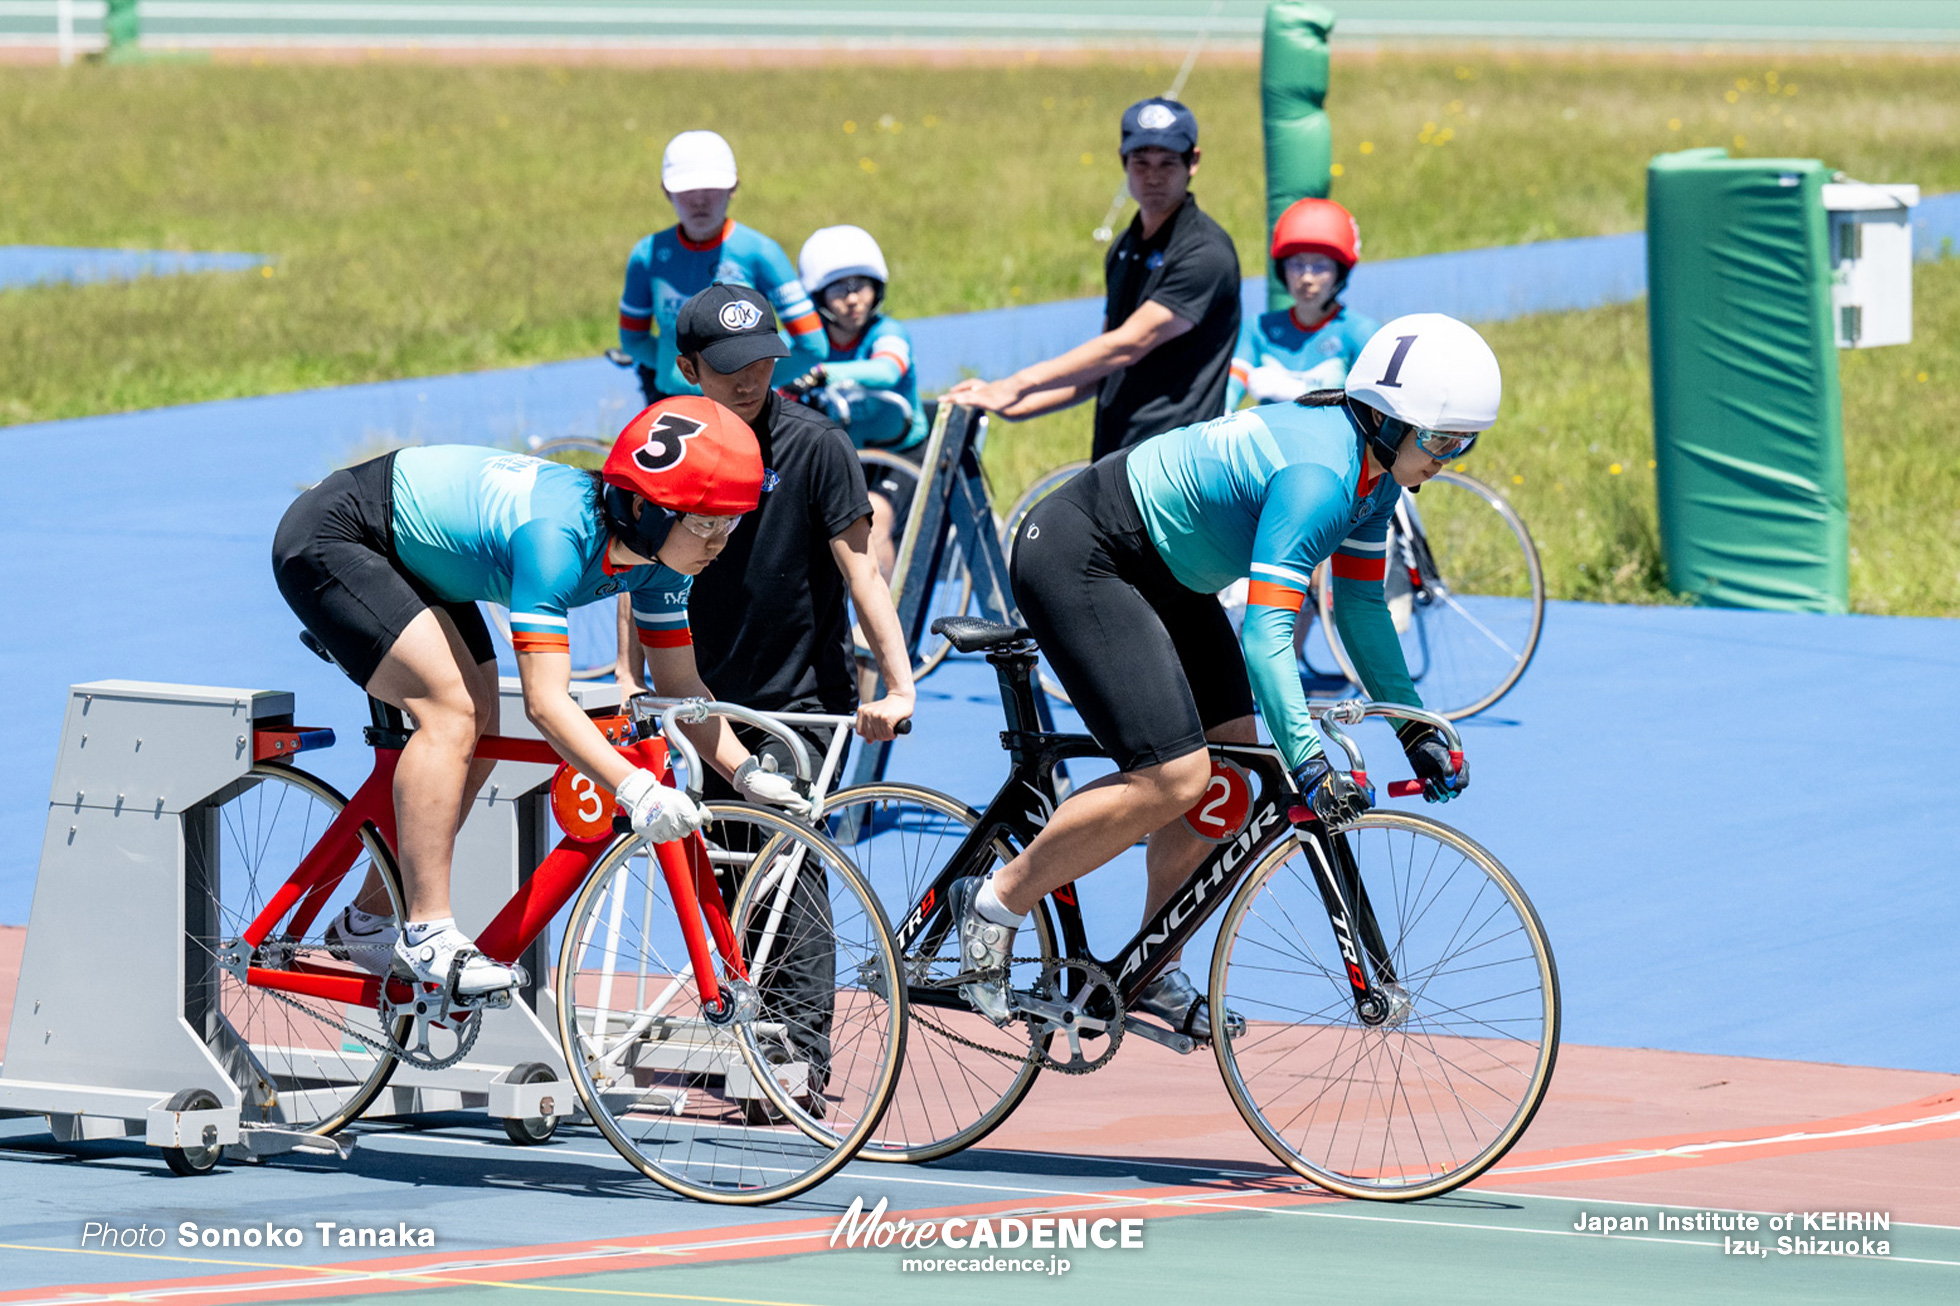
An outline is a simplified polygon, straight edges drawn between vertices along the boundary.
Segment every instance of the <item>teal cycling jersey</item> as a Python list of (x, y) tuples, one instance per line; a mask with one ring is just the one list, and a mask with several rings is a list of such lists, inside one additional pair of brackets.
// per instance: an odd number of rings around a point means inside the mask
[(1259, 407), (1175, 430), (1137, 445), (1128, 458), (1127, 475), (1146, 530), (1174, 577), (1189, 589), (1208, 594), (1244, 577), (1252, 582), (1241, 639), (1255, 698), (1276, 743), (1296, 768), (1323, 750), (1309, 714), (1293, 648), (1293, 629), (1314, 569), (1330, 558), (1339, 630), (1373, 698), (1419, 706), (1384, 598), (1387, 528), (1400, 492), (1390, 475), (1369, 476), (1361, 437), (1344, 407), (1307, 407), (1290, 403)]
[[(688, 239), (678, 225), (643, 238), (630, 252), (619, 310), (620, 348), (656, 374), (658, 390), (666, 394), (697, 394), (701, 392), (679, 373), (674, 328), (682, 303), (717, 281), (751, 287), (767, 295), (794, 350), (819, 358), (824, 349), (821, 322), (788, 257), (774, 240), (729, 218), (717, 239), (702, 245)], [(778, 368), (777, 380), (802, 374), (792, 358)]]
[(445, 601), (492, 601), (510, 609), (513, 644), (517, 652), (568, 652), (570, 609), (628, 592), (640, 642), (654, 648), (691, 644), (686, 608), (692, 578), (657, 564), (615, 569), (606, 557), (609, 536), (599, 511), (590, 472), (539, 459), (471, 445), (404, 448), (395, 455), (392, 476), (394, 546), (401, 563)]
[(1252, 369), (1269, 366), (1281, 367), (1309, 389), (1340, 388), (1355, 357), (1380, 326), (1373, 319), (1353, 313), (1344, 306), (1337, 306), (1332, 314), (1310, 328), (1303, 328), (1291, 307), (1243, 320), (1232, 360), (1225, 412), (1234, 412), (1246, 396)]
[[(844, 348), (831, 343), (824, 364), (829, 386), (840, 386), (850, 403), (849, 435), (857, 448), (909, 449), (923, 441), (927, 433), (925, 415), (920, 403), (909, 335), (902, 324), (888, 317), (878, 316), (855, 342)], [(864, 392), (860, 398), (850, 394), (853, 388)]]

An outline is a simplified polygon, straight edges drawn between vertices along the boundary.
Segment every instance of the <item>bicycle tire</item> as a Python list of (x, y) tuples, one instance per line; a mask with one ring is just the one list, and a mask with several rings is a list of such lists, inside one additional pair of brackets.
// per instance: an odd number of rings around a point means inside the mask
[[(349, 1039), (340, 1023), (380, 1040), (385, 1033), (378, 1015), (316, 999), (246, 986), (217, 961), (225, 940), (238, 938), (283, 884), (347, 800), (337, 789), (307, 772), (281, 763), (259, 762), (245, 776), (199, 807), (211, 815), (188, 839), (186, 870), (190, 885), (204, 885), (211, 912), (211, 932), (187, 931), (186, 966), (198, 961), (202, 976), (187, 974), (186, 1016), (236, 1077), (248, 1069), (268, 1074), (242, 1083), (241, 1120), (329, 1136), (359, 1117), (385, 1087), (396, 1066), (395, 1057)], [(354, 898), (366, 874), (358, 856), (300, 939), (268, 939), (259, 949), (266, 961), (308, 958), (336, 962), (322, 934), (327, 924)], [(372, 825), (363, 825), (359, 834), (367, 859), (388, 894), (395, 929), (406, 918), (399, 871), (393, 853)], [(403, 1017), (391, 1033), (397, 1043), (407, 1037), (410, 1021)]]
[(1213, 1049), (1228, 1092), (1245, 1122), (1282, 1163), (1323, 1188), (1350, 1198), (1400, 1201), (1435, 1196), (1471, 1181), (1499, 1160), (1528, 1126), (1550, 1086), (1561, 1022), (1556, 966), (1542, 926), (1522, 889), (1494, 857), (1474, 841), (1425, 816), (1375, 809), (1341, 831), (1379, 932), (1375, 944), (1358, 909), (1356, 936), (1374, 971), (1378, 945), (1384, 948), (1409, 999), (1403, 1016), (1368, 1027), (1357, 1017), (1342, 954), (1304, 844), (1291, 838), (1267, 855), (1235, 895), (1221, 924), (1210, 976), (1211, 1011), (1232, 1013)]
[[(912, 988), (906, 1043), (906, 1060), (896, 1091), (874, 1138), (858, 1153), (862, 1159), (906, 1163), (936, 1160), (973, 1146), (1005, 1121), (1030, 1090), (1040, 1070), (1039, 1062), (1024, 1058), (1029, 1045), (1020, 1025), (1001, 1031), (979, 1014), (936, 1006), (927, 1012)], [(891, 918), (903, 919), (979, 819), (979, 813), (953, 797), (919, 786), (900, 783), (872, 783), (843, 789), (826, 801), (823, 817), (826, 829), (859, 867)], [(959, 970), (956, 937), (947, 937), (929, 957), (907, 956), (907, 975), (919, 979), (921, 963), (933, 979), (945, 979)], [(1044, 903), (1031, 916), (1039, 955), (1044, 961), (1056, 955), (1053, 927)], [(945, 1029), (997, 1048), (997, 1055), (961, 1045), (945, 1034)], [(1013, 853), (1004, 843), (995, 845), (997, 864), (1004, 865)]]
[[(1441, 604), (1411, 602), (1407, 620), (1420, 653), (1410, 659), (1411, 635), (1402, 632), (1404, 650), (1425, 706), (1454, 721), (1477, 714), (1500, 700), (1522, 677), (1536, 651), (1545, 615), (1545, 586), (1541, 561), (1526, 525), (1502, 495), (1471, 476), (1445, 469), (1424, 486), (1431, 493), (1438, 486), (1467, 490), (1497, 514), (1506, 533), (1519, 550), (1516, 559), (1503, 546), (1503, 535), (1494, 544), (1470, 538), (1489, 529), (1473, 526), (1461, 535), (1467, 560), (1481, 548), (1485, 559), (1470, 568), (1480, 589), (1455, 590), (1448, 575), (1441, 576)], [(1325, 638), (1343, 673), (1356, 685), (1363, 684), (1358, 670), (1341, 643), (1333, 618), (1332, 585), (1321, 585), (1316, 596)], [(1459, 565), (1434, 554), (1458, 552), (1458, 544), (1443, 541), (1451, 510), (1435, 513), (1436, 499), (1428, 500), (1429, 514), (1437, 526), (1424, 526), (1425, 540), (1439, 572)], [(1391, 588), (1399, 582), (1403, 556), (1397, 543), (1399, 532), (1392, 525), (1388, 553)], [(1478, 637), (1460, 641), (1450, 632), (1460, 624)], [(1483, 606), (1490, 620), (1481, 620), (1461, 599)], [(1528, 597), (1528, 609), (1517, 610), (1515, 600)], [(1524, 588), (1525, 594), (1482, 592)], [(1490, 628), (1497, 623), (1506, 627), (1502, 636)]]
[[(732, 917), (758, 979), (758, 1010), (717, 1025), (707, 1018), (689, 974), (674, 905), (646, 843), (630, 835), (618, 838), (602, 857), (576, 899), (563, 938), (557, 972), (558, 1027), (574, 1090), (600, 1131), (633, 1168), (675, 1193), (715, 1204), (756, 1205), (782, 1200), (820, 1183), (853, 1159), (887, 1107), (903, 1061), (905, 994), (879, 977), (899, 974), (890, 926), (856, 868), (827, 838), (774, 812), (745, 803), (707, 805), (703, 844), (714, 864), (740, 873)], [(771, 907), (756, 896), (783, 883), (779, 871), (794, 866), (788, 893), (819, 886), (782, 916), (765, 957), (759, 943)], [(808, 975), (827, 955), (832, 988), (822, 1004), (779, 983), (793, 966)], [(635, 985), (631, 1001), (614, 1003), (611, 990), (620, 982)], [(777, 1075), (802, 1080), (802, 1090), (777, 1083)]]

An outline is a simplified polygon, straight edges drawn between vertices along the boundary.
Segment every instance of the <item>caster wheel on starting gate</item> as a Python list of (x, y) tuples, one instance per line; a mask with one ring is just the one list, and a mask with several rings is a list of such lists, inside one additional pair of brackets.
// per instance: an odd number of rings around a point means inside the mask
[[(534, 1146), (549, 1142), (555, 1135), (561, 1118), (556, 1112), (535, 1117), (505, 1118), (501, 1122), (512, 1143), (522, 1146)], [(558, 1076), (550, 1066), (539, 1062), (527, 1062), (513, 1068), (507, 1082), (526, 1084), (558, 1081)]]
[[(185, 1147), (168, 1147), (161, 1149), (165, 1160), (171, 1171), (180, 1176), (189, 1177), (208, 1173), (214, 1169), (222, 1153), (222, 1146), (214, 1141), (206, 1145)], [(206, 1110), (219, 1108), (221, 1104), (215, 1094), (204, 1088), (179, 1090), (166, 1104), (166, 1110), (174, 1111)]]

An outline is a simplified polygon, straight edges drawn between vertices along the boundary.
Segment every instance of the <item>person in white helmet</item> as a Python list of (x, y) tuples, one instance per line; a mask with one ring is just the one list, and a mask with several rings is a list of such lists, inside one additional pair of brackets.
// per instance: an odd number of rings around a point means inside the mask
[(680, 219), (676, 225), (642, 238), (629, 254), (618, 319), (620, 348), (634, 359), (648, 404), (668, 395), (702, 393), (679, 369), (674, 325), (682, 303), (716, 282), (749, 286), (767, 296), (793, 347), (817, 355), (823, 350), (821, 321), (780, 244), (726, 215), (739, 181), (734, 154), (726, 139), (711, 131), (685, 131), (671, 139), (662, 157), (661, 188)]
[[(792, 392), (807, 395), (844, 426), (855, 447), (882, 449), (904, 455), (916, 464), (922, 454), (928, 426), (919, 397), (909, 335), (901, 322), (880, 312), (890, 275), (881, 249), (869, 232), (852, 224), (820, 228), (805, 241), (798, 258), (799, 279), (813, 296), (824, 325), (828, 348), (821, 361), (791, 385)], [(874, 475), (866, 466), (873, 512), (872, 538), (882, 574), (889, 581), (895, 561), (895, 526), (909, 508), (909, 487), (890, 474)]]
[[(953, 886), (968, 1000), (998, 1022), (1006, 1017), (1006, 968), (1017, 926), (1041, 898), (1148, 836), (1147, 921), (1194, 870), (1205, 847), (1177, 819), (1203, 797), (1211, 774), (1205, 741), (1255, 743), (1255, 702), (1315, 819), (1337, 825), (1372, 805), (1372, 790), (1330, 765), (1312, 721), (1294, 658), (1291, 633), (1315, 567), (1331, 559), (1337, 623), (1372, 698), (1420, 706), (1384, 601), (1387, 526), (1402, 488), (1417, 490), (1449, 460), (1464, 457), (1496, 419), (1502, 384), (1498, 362), (1476, 330), (1442, 314), (1415, 314), (1389, 322), (1362, 347), (1341, 389), (1313, 391), (1290, 403), (1258, 407), (1177, 429), (1106, 457), (1033, 508), (1018, 531), (1009, 568), (1015, 599), (1049, 666), (1119, 771), (1073, 792), (1039, 836), (989, 880), (963, 878)], [(1405, 722), (1399, 739), (1429, 802), (1447, 801), (1464, 790), (1468, 779), (1433, 726)], [(1208, 1038), (1211, 1018), (1190, 979), (1174, 968), (1155, 979), (1139, 1005), (1188, 1035)], [(1216, 593), (1231, 581), (1249, 577), (1251, 594), (1238, 648)]]

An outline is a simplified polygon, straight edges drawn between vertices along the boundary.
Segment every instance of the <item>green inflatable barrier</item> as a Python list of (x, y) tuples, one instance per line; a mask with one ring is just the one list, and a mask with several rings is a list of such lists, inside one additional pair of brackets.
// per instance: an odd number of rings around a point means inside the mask
[(1649, 313), (1660, 534), (1671, 585), (1709, 605), (1842, 614), (1848, 607), (1847, 519), (1837, 355), (1831, 313), (1828, 230), (1820, 192), (1829, 172), (1815, 159), (1729, 159), (1722, 149), (1700, 149), (1659, 156), (1649, 164), (1647, 207)]
[[(1266, 9), (1262, 52), (1261, 87), (1267, 186), (1267, 231), (1269, 235), (1284, 209), (1302, 197), (1327, 197), (1331, 181), (1331, 129), (1324, 107), (1329, 71), (1328, 38), (1336, 22), (1333, 11), (1322, 5), (1294, 0), (1273, 0)], [(1268, 262), (1269, 307), (1277, 309), (1292, 302), (1276, 269)]]

